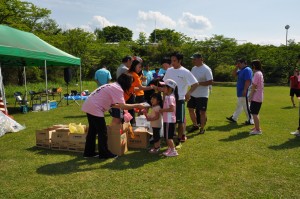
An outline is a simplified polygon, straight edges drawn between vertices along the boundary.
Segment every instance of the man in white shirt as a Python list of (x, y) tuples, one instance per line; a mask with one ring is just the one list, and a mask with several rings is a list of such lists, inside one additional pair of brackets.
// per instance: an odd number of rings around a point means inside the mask
[[(171, 55), (171, 63), (172, 67), (168, 68), (163, 79), (164, 80), (171, 79), (175, 81), (177, 85), (178, 91), (178, 99), (176, 99), (176, 123), (178, 123), (178, 140), (181, 142), (185, 142), (187, 138), (186, 139), (185, 130), (185, 101), (186, 101), (190, 100), (190, 96), (192, 92), (196, 89), (198, 85), (198, 81), (197, 80), (190, 71), (181, 65), (182, 64), (183, 56), (181, 53), (176, 52)], [(190, 86), (189, 92), (188, 90), (188, 86)]]
[(119, 76), (124, 73), (128, 71), (131, 65), (132, 61), (132, 57), (128, 55), (126, 56), (122, 59), (122, 63), (117, 69), (116, 75), (116, 79), (118, 79)]
[(199, 133), (200, 134), (204, 134), (205, 132), (205, 127), (207, 119), (207, 117), (206, 113), (209, 94), (209, 86), (211, 86), (213, 82), (213, 77), (211, 69), (205, 64), (204, 65), (203, 59), (201, 54), (197, 53), (196, 53), (191, 56), (191, 58), (193, 61), (194, 66), (191, 70), (191, 73), (195, 76), (197, 80), (199, 85), (198, 86), (191, 94), (191, 98), (188, 102), (187, 106), (189, 111), (190, 117), (193, 123), (193, 125), (192, 129), (194, 130), (199, 129), (196, 119), (195, 109), (199, 111), (200, 109), (201, 127)]

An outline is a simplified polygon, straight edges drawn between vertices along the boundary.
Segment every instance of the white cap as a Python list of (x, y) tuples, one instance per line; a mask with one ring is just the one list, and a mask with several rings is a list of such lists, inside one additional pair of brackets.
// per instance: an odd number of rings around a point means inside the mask
[(161, 85), (166, 85), (172, 88), (173, 89), (175, 89), (177, 85), (175, 81), (171, 79), (166, 79), (168, 80), (164, 80), (164, 82), (160, 82)]

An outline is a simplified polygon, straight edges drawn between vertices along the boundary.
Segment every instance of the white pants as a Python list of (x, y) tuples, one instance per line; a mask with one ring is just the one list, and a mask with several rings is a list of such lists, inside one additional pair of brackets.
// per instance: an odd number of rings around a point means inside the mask
[(236, 122), (238, 118), (242, 111), (243, 109), (245, 113), (247, 118), (247, 121), (250, 121), (251, 124), (254, 124), (253, 119), (250, 112), (250, 107), (248, 101), (249, 100), (245, 97), (238, 97), (238, 100), (235, 112), (234, 112), (232, 117)]

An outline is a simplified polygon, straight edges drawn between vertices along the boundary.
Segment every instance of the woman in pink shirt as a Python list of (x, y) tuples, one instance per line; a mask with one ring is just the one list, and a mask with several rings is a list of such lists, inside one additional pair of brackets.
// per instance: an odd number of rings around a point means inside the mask
[(253, 117), (255, 127), (254, 127), (250, 133), (250, 135), (255, 135), (262, 134), (262, 132), (260, 126), (259, 116), (258, 116), (263, 100), (264, 80), (263, 75), (261, 71), (262, 70), (261, 63), (259, 60), (255, 60), (251, 63), (254, 74), (252, 81), (252, 85), (251, 90), (249, 97), (249, 101), (251, 102), (250, 106), (250, 110)]
[(98, 135), (98, 144), (99, 158), (102, 159), (112, 158), (116, 158), (117, 156), (109, 151), (107, 144), (107, 131), (106, 124), (104, 116), (104, 112), (109, 110), (113, 106), (114, 108), (127, 109), (140, 108), (144, 108), (144, 106), (137, 104), (126, 104), (124, 98), (124, 92), (128, 91), (132, 83), (133, 79), (131, 75), (127, 73), (123, 73), (125, 74), (120, 75), (116, 83), (106, 84), (98, 88), (92, 92), (84, 103), (82, 107), (82, 111), (86, 112), (89, 125), (88, 135), (87, 133), (84, 155), (84, 157), (97, 157), (98, 155), (95, 151), (96, 139), (96, 135)]

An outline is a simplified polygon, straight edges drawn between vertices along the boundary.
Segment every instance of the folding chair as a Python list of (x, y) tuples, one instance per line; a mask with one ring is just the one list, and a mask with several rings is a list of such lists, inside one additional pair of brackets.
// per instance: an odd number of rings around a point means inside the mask
[(33, 104), (42, 104), (42, 99), (40, 95), (34, 91), (29, 91), (30, 97), (30, 105), (33, 106)]
[(20, 106), (24, 104), (25, 102), (28, 103), (22, 99), (22, 93), (20, 92), (16, 92), (14, 93), (15, 101), (15, 106), (16, 108), (16, 104), (20, 105)]

